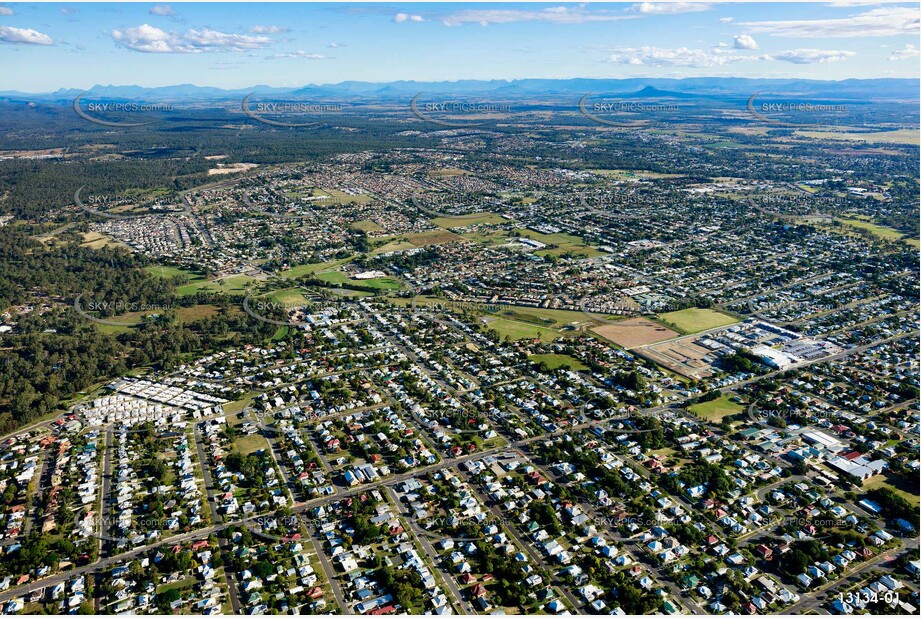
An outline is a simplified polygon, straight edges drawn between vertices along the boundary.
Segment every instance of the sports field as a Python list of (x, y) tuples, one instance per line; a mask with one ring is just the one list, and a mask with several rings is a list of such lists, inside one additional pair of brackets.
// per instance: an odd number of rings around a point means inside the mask
[(733, 324), (739, 321), (738, 319), (723, 313), (711, 309), (689, 308), (683, 310), (659, 314), (658, 319), (661, 323), (684, 334), (691, 334), (718, 327)]

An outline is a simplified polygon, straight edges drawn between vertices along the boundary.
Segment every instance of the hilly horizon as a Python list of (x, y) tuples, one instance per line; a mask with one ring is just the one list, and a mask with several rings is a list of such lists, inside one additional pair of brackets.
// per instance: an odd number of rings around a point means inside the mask
[(387, 100), (420, 94), (445, 94), (457, 96), (491, 95), (508, 97), (592, 95), (639, 96), (654, 98), (747, 98), (757, 93), (806, 97), (876, 100), (917, 100), (921, 80), (905, 78), (827, 80), (721, 77), (679, 78), (638, 78), (606, 79), (590, 78), (440, 81), (434, 82), (407, 80), (386, 82), (346, 81), (330, 84), (310, 84), (298, 87), (274, 87), (263, 84), (242, 88), (223, 88), (186, 83), (166, 86), (148, 87), (136, 85), (95, 85), (88, 89), (62, 88), (51, 92), (33, 93), (14, 90), (0, 91), (0, 97), (7, 99), (34, 99), (46, 101), (71, 101), (81, 93), (88, 97), (107, 97), (124, 99), (209, 101), (241, 98), (251, 93), (259, 95), (283, 95), (293, 97), (346, 97)]

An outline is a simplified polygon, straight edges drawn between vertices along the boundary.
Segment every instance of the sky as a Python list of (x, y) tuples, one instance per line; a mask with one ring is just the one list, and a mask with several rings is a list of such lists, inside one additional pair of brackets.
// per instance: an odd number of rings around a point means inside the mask
[(688, 2), (574, 3), (353, 3), (322, 4), (264, 3), (0, 3), (0, 90), (47, 92), (63, 88), (87, 89), (96, 84), (161, 86), (187, 83), (225, 88), (244, 88), (255, 85), (287, 87), (348, 81), (453, 81), (463, 79), (679, 77), (720, 76), (825, 79), (919, 77), (919, 4), (851, 0), (816, 3), (692, 3)]

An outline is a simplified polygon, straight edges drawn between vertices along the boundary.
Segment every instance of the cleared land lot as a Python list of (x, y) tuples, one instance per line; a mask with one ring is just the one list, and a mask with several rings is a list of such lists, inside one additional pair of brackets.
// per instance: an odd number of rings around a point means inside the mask
[(897, 130), (876, 132), (856, 132), (850, 133), (826, 131), (796, 131), (796, 134), (805, 137), (834, 140), (862, 141), (872, 143), (893, 143), (919, 145), (919, 139), (918, 131), (909, 129), (901, 129)]
[(588, 257), (597, 257), (604, 254), (600, 250), (583, 242), (579, 237), (564, 233), (545, 234), (522, 228), (515, 230), (521, 237), (531, 239), (553, 247), (538, 250), (533, 253), (542, 257), (549, 255), (562, 255), (566, 253), (582, 254)]
[(573, 370), (585, 370), (589, 368), (574, 357), (564, 354), (556, 354), (550, 353), (548, 354), (534, 354), (529, 356), (528, 359), (533, 362), (538, 364), (543, 362), (550, 369), (556, 369), (560, 367), (567, 366)]
[(710, 376), (714, 372), (710, 364), (713, 357), (711, 351), (695, 343), (695, 338), (691, 337), (663, 342), (640, 348), (636, 352), (640, 355), (661, 365), (674, 372), (691, 379), (698, 379)]
[(361, 231), (372, 232), (376, 232), (383, 231), (383, 229), (380, 225), (375, 222), (371, 220), (360, 220), (362, 221), (357, 221), (352, 224), (353, 228)]
[(292, 267), (288, 271), (283, 271), (279, 274), (285, 278), (297, 278), (309, 274), (318, 272), (324, 270), (335, 268), (351, 260), (351, 258), (319, 263), (297, 265)]
[(447, 228), (463, 227), (478, 224), (500, 224), (506, 222), (501, 216), (490, 212), (480, 212), (467, 215), (447, 217), (438, 217), (430, 220), (432, 224), (440, 227)]
[(507, 336), (510, 340), (531, 339), (539, 338), (543, 342), (551, 342), (557, 338), (563, 336), (559, 331), (531, 324), (500, 318), (482, 318), (488, 328), (496, 331), (503, 340)]
[(112, 246), (127, 247), (127, 245), (119, 242), (108, 236), (95, 232), (82, 233), (84, 240), (81, 244), (81, 246), (96, 249), (108, 246)]
[(739, 321), (738, 319), (723, 313), (710, 309), (691, 308), (678, 311), (659, 314), (658, 321), (685, 334), (691, 334), (718, 327), (733, 324)]
[(611, 324), (607, 324), (590, 329), (595, 333), (606, 339), (612, 341), (621, 347), (629, 349), (662, 341), (676, 337), (679, 333), (645, 318), (631, 318)]
[(447, 230), (435, 230), (433, 231), (423, 232), (408, 234), (405, 236), (406, 240), (416, 246), (425, 246), (437, 244), (443, 244), (458, 241), (464, 241), (464, 238)]
[(253, 453), (260, 450), (266, 450), (269, 446), (267, 440), (262, 436), (258, 434), (252, 434), (236, 438), (234, 442), (234, 448), (245, 455)]
[(744, 406), (731, 400), (726, 394), (712, 401), (695, 404), (688, 407), (689, 411), (703, 419), (715, 423), (719, 423), (726, 416), (730, 416), (738, 413), (744, 410)]

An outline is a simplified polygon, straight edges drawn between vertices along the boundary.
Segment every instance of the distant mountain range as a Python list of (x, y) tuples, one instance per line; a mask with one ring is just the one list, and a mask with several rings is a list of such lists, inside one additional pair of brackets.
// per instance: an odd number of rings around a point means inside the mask
[(653, 99), (677, 98), (732, 99), (747, 98), (758, 92), (771, 95), (860, 101), (919, 101), (920, 79), (851, 79), (840, 81), (700, 77), (680, 79), (657, 78), (587, 79), (466, 80), (450, 82), (399, 81), (383, 83), (348, 81), (335, 84), (311, 85), (294, 88), (279, 88), (261, 85), (238, 89), (225, 89), (184, 84), (151, 88), (136, 86), (95, 85), (87, 90), (63, 89), (47, 93), (27, 93), (16, 91), (0, 91), (0, 98), (10, 100), (57, 102), (69, 102), (82, 93), (87, 92), (86, 99), (188, 102), (239, 100), (251, 93), (263, 98), (269, 96), (308, 100), (355, 99), (384, 101), (410, 98), (419, 93), (459, 96), (488, 96), (505, 99), (533, 98), (538, 96), (569, 97), (587, 94), (616, 97), (632, 96)]

